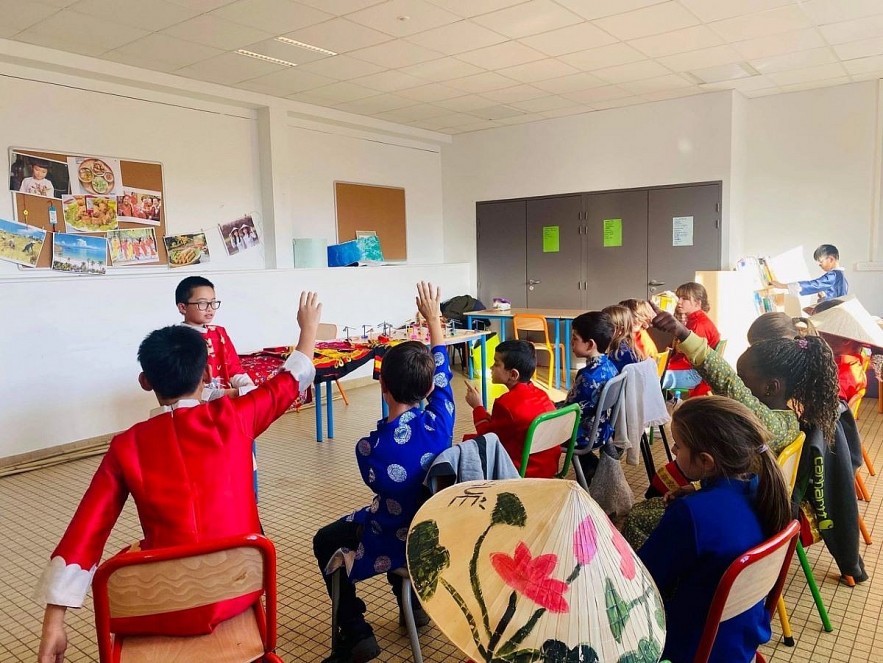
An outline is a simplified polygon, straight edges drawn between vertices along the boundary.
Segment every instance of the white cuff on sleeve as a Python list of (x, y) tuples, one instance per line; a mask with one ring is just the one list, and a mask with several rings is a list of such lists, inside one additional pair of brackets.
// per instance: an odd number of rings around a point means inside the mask
[(788, 283), (787, 286), (789, 293), (794, 296), (800, 296), (800, 292), (801, 288), (798, 282)]
[(238, 395), (243, 396), (248, 393), (258, 388), (253, 384), (248, 384), (238, 387)]
[(226, 392), (222, 389), (219, 389), (211, 387), (204, 387), (202, 394), (201, 399), (204, 402), (215, 400), (224, 396)]
[(314, 382), (316, 372), (312, 360), (295, 349), (285, 362), (282, 368), (292, 374), (298, 382), (300, 393), (304, 394), (309, 387)]
[[(236, 388), (240, 388), (250, 386), (254, 387), (255, 385), (251, 377), (245, 373), (237, 374), (232, 377), (230, 381), (232, 387)], [(243, 392), (240, 392), (240, 395), (243, 395)]]
[(84, 570), (77, 564), (67, 564), (61, 556), (51, 558), (50, 563), (46, 566), (35, 590), (34, 597), (37, 602), (43, 605), (52, 604), (75, 608), (81, 607), (91, 584), (97, 566), (93, 566), (90, 570)]

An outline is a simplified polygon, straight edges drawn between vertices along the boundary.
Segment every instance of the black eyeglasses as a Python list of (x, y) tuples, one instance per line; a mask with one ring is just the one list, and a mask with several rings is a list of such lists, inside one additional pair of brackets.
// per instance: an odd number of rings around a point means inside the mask
[(216, 311), (220, 306), (222, 301), (216, 300), (210, 301), (188, 302), (185, 303), (186, 306), (196, 306), (198, 310), (202, 311), (206, 311), (210, 308)]

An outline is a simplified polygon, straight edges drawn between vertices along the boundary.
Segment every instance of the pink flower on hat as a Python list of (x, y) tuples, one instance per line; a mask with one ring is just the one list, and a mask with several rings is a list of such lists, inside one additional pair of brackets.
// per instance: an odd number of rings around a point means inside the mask
[(490, 557), (493, 566), (505, 583), (550, 612), (563, 613), (569, 610), (568, 604), (562, 593), (568, 589), (568, 583), (551, 577), (557, 563), (557, 554), (544, 554), (534, 558), (524, 542), (520, 542), (515, 549), (514, 557), (503, 553), (492, 553)]

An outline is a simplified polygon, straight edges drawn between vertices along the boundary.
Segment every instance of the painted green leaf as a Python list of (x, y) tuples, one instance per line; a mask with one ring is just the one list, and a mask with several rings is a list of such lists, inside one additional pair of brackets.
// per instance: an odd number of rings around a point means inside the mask
[(657, 663), (662, 653), (660, 645), (654, 640), (642, 638), (639, 642), (637, 651), (628, 652), (624, 654), (618, 659), (618, 663)]
[(409, 536), (407, 552), (409, 570), (413, 584), (421, 600), (428, 600), (435, 594), (440, 573), (450, 565), (450, 555), (448, 550), (439, 544), (439, 530), (435, 521), (430, 520), (419, 523), (413, 527)]
[(492, 524), (506, 524), (519, 527), (524, 527), (527, 518), (525, 509), (520, 499), (514, 493), (500, 493), (497, 498), (497, 501), (491, 517)]
[(553, 661), (563, 663), (599, 663), (599, 657), (595, 650), (588, 644), (580, 644), (572, 648), (568, 648), (566, 644), (559, 641), (550, 639), (545, 641), (540, 650), (543, 661)]
[(621, 598), (611, 580), (608, 577), (605, 581), (605, 598), (606, 610), (611, 631), (616, 641), (621, 643), (622, 634), (629, 617), (630, 611), (629, 605)]
[(665, 627), (665, 614), (663, 608), (657, 604), (655, 611), (655, 617), (657, 625), (662, 629), (666, 628)]
[(506, 656), (498, 657), (494, 657), (490, 663), (533, 663), (545, 660), (544, 659), (540, 651), (533, 649), (522, 649), (514, 652)]

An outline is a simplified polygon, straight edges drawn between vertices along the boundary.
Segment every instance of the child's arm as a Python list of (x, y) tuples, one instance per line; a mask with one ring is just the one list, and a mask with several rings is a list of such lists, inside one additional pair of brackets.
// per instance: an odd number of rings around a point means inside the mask
[(420, 281), (417, 285), (418, 295), (416, 298), (416, 302), (419, 313), (423, 316), (427, 323), (430, 335), (430, 344), (433, 348), (444, 345), (444, 337), (441, 322), (441, 317), (440, 304), (441, 300), (440, 289), (429, 283)]
[(689, 573), (698, 560), (695, 526), (689, 509), (682, 500), (676, 500), (666, 508), (663, 518), (637, 553), (663, 594), (672, 590), (680, 578)]
[(242, 366), (232, 340), (222, 326), (217, 328), (222, 341), (225, 345), (224, 358), (226, 375), (229, 376), (229, 383), (233, 390), (220, 390), (226, 393), (214, 394), (207, 398), (205, 392), (202, 400), (212, 400), (215, 398), (226, 396), (239, 396), (244, 395), (256, 387), (255, 383)]
[(416, 302), (419, 313), (425, 318), (429, 329), (431, 349), (435, 364), (435, 371), (433, 379), (434, 388), (427, 398), (428, 402), (427, 408), (436, 418), (436, 427), (443, 426), (443, 430), (450, 436), (453, 432), (455, 406), (451, 382), (452, 376), (445, 348), (440, 309), (441, 294), (439, 289), (430, 283), (420, 282), (417, 286), (418, 294)]
[(815, 279), (811, 279), (788, 283), (783, 283), (774, 281), (770, 284), (775, 287), (789, 290), (790, 294), (795, 295), (809, 295), (819, 293), (829, 289), (834, 283), (836, 279), (836, 275), (833, 270), (823, 274)]

